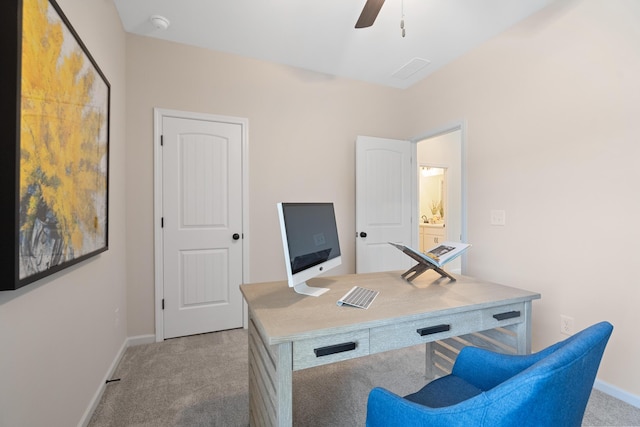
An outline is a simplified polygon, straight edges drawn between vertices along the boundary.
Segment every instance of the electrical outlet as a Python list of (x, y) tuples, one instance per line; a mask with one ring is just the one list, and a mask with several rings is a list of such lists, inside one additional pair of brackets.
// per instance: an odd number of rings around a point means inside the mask
[(491, 225), (504, 226), (506, 223), (506, 214), (504, 210), (492, 210), (491, 213)]
[(566, 335), (573, 335), (574, 331), (574, 319), (571, 317), (563, 315), (561, 315), (560, 318), (560, 330), (561, 334)]

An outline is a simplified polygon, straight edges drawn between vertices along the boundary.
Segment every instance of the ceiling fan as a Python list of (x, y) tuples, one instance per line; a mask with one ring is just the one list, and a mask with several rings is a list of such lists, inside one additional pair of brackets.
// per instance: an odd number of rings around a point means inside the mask
[(355, 25), (355, 28), (364, 28), (372, 26), (385, 0), (367, 0), (365, 5), (358, 20)]

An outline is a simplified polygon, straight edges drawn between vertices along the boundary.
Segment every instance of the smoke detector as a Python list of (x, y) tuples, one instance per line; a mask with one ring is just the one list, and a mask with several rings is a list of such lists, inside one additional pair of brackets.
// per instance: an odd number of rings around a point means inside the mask
[(166, 17), (159, 15), (153, 15), (149, 18), (154, 27), (160, 30), (165, 30), (169, 27), (170, 23), (170, 22)]

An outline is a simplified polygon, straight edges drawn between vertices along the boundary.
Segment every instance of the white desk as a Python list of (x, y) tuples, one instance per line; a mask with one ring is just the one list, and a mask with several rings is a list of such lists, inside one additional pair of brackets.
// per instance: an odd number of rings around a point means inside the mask
[[(442, 363), (434, 342), (461, 336), (466, 340), (452, 346), (471, 344), (498, 348), (520, 354), (531, 353), (531, 301), (540, 298), (540, 294), (461, 276), (454, 282), (441, 278), (436, 272), (428, 271), (410, 283), (400, 277), (401, 272), (391, 272), (319, 278), (310, 281), (311, 286), (327, 287), (331, 290), (319, 297), (301, 296), (288, 287), (286, 281), (240, 285), (249, 309), (249, 385), (250, 421), (252, 426), (292, 426), (292, 376), (293, 371), (420, 344), (427, 344), (427, 376), (432, 377)], [(378, 296), (368, 310), (336, 305), (336, 301), (355, 285), (380, 291)], [(337, 345), (341, 351), (321, 356)]]

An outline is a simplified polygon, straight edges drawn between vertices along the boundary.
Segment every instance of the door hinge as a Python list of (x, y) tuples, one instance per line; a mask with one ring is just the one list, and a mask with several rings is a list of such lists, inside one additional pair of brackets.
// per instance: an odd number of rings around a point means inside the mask
[(163, 311), (165, 308), (165, 301), (166, 300), (162, 299), (162, 307), (161, 307)]
[(164, 219), (165, 218), (161, 217), (161, 228), (165, 227), (164, 226)]
[(163, 135), (161, 135), (160, 138), (160, 145), (163, 146)]

